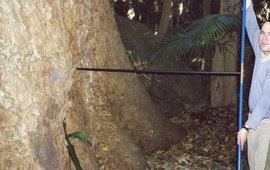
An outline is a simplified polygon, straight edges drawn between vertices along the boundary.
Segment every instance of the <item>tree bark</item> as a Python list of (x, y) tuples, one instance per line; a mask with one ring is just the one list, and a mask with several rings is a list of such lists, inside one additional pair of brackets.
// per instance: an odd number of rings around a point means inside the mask
[[(211, 106), (214, 107), (233, 105), (237, 104), (238, 95), (237, 90), (238, 89), (237, 84), (237, 77), (218, 77), (216, 76), (211, 78)], [(233, 72), (237, 71), (237, 57), (239, 53), (239, 47), (237, 37), (235, 34), (230, 34), (232, 35), (227, 35), (220, 41), (227, 42), (228, 49), (229, 49), (231, 53), (226, 53), (226, 55), (223, 54), (217, 49), (213, 59), (212, 66), (212, 70), (215, 71), (229, 71)], [(232, 12), (233, 11), (228, 11), (228, 9), (232, 9), (236, 6), (239, 5), (239, 0), (238, 2), (232, 1), (222, 1), (221, 4), (220, 10), (220, 14), (227, 14)], [(234, 12), (236, 12), (234, 8)]]
[[(224, 81), (223, 77), (217, 76), (212, 76), (211, 79), (211, 89), (210, 93), (211, 95), (210, 99), (210, 103), (212, 107), (217, 107), (225, 105), (224, 101), (223, 103), (224, 97)], [(212, 71), (220, 71), (220, 72), (224, 71), (224, 63), (223, 56), (219, 50), (217, 49), (216, 49), (213, 60), (212, 61)]]
[(211, 14), (211, 0), (203, 0), (203, 16), (205, 16)]
[(164, 118), (153, 104), (136, 75), (109, 74), (105, 73), (83, 72), (76, 71), (75, 67), (96, 67), (131, 68), (119, 35), (113, 15), (109, 6), (109, 1), (105, 0), (78, 1), (72, 0), (42, 0), (36, 1), (28, 0), (22, 1), (13, 0), (9, 1), (0, 1), (0, 50), (0, 127), (1, 131), (0, 140), (0, 169), (74, 169), (67, 152), (62, 122), (66, 120), (68, 133), (81, 130), (92, 137), (93, 146), (87, 145), (76, 140), (72, 140), (83, 169), (99, 169), (104, 166), (113, 169), (143, 169), (147, 167), (143, 153), (148, 153), (157, 149), (166, 147), (180, 140), (182, 131), (178, 130), (170, 121)]
[(163, 8), (161, 18), (158, 29), (158, 35), (159, 37), (163, 37), (167, 32), (169, 24), (171, 12), (171, 6), (172, 0), (164, 0), (163, 3)]

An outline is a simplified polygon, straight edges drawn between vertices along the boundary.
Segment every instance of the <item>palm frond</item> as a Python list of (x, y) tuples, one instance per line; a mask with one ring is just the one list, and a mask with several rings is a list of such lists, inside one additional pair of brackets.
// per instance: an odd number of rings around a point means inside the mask
[(240, 16), (233, 14), (229, 14), (227, 15), (209, 15), (202, 18), (198, 20), (194, 21), (189, 25), (181, 32), (176, 34), (171, 34), (164, 37), (161, 43), (161, 47), (151, 58), (150, 62), (154, 63), (170, 56), (176, 56), (182, 60), (186, 60), (191, 59), (195, 57), (201, 56), (207, 51), (213, 53), (215, 48), (217, 47), (226, 51), (226, 44), (218, 43), (217, 42), (228, 33), (235, 32), (240, 36), (241, 25), (241, 21)]

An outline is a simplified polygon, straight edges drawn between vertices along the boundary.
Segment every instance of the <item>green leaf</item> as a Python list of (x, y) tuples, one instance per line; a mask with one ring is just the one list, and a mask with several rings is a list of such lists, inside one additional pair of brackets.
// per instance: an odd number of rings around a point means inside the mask
[(189, 24), (186, 28), (175, 34), (171, 34), (166, 36), (162, 39), (161, 46), (158, 51), (151, 56), (150, 64), (153, 64), (157, 62), (161, 61), (171, 56), (178, 56), (181, 60), (185, 60), (187, 61), (199, 56), (206, 57), (210, 57), (214, 55), (213, 53), (215, 48), (223, 49), (222, 52), (231, 52), (225, 47), (229, 44), (225, 42), (223, 43), (219, 43), (219, 40), (223, 38), (227, 34), (234, 32), (239, 36), (240, 36), (241, 21), (239, 15), (231, 14), (223, 15), (219, 15), (209, 15), (202, 18), (194, 21)]
[(75, 132), (74, 132), (70, 134), (68, 134), (68, 137), (72, 138), (76, 138), (85, 143), (92, 144), (90, 137), (89, 137), (85, 134), (82, 132), (77, 131)]
[(68, 152), (70, 157), (76, 168), (76, 170), (82, 170), (82, 168), (80, 164), (80, 162), (77, 156), (73, 145), (72, 144), (68, 144), (70, 145), (67, 145)]
[(129, 50), (126, 50), (126, 53), (130, 56), (132, 56), (133, 52)]

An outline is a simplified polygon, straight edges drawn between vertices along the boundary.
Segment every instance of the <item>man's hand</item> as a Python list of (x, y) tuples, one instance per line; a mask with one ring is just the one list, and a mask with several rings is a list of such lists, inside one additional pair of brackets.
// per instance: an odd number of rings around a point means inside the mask
[(237, 134), (237, 144), (240, 144), (241, 145), (241, 149), (243, 152), (244, 148), (244, 145), (247, 139), (247, 137), (248, 131), (246, 129), (242, 128)]

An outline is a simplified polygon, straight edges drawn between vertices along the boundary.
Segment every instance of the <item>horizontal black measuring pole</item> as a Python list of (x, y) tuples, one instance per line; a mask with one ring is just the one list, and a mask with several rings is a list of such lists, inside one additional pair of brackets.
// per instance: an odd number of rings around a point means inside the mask
[(114, 72), (127, 73), (131, 73), (148, 74), (152, 74), (169, 75), (195, 75), (212, 76), (239, 76), (240, 74), (240, 72), (214, 72), (196, 71), (165, 71), (147, 70), (143, 70), (125, 69), (120, 69), (102, 68), (76, 68), (77, 70), (81, 71), (85, 71), (102, 72)]

